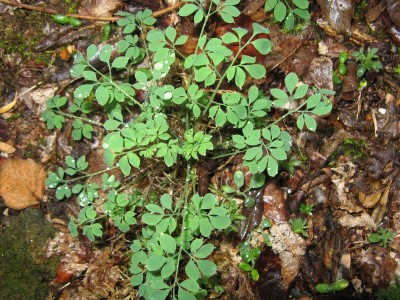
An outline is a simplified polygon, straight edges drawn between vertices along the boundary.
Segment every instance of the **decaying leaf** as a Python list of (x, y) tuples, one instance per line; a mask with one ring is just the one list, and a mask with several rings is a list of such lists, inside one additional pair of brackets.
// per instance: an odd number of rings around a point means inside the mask
[(44, 195), (44, 182), (46, 177), (46, 173), (43, 167), (31, 159), (7, 159), (0, 162), (0, 195), (2, 196), (7, 207), (20, 210), (30, 206), (39, 204)]
[(385, 214), (387, 206), (390, 189), (391, 184), (389, 184), (387, 188), (385, 190), (382, 196), (379, 201), (377, 206), (374, 210), (371, 216), (375, 223), (375, 224), (379, 224), (382, 220)]
[(283, 285), (286, 289), (291, 284), (298, 274), (306, 249), (306, 242), (298, 235), (293, 232), (289, 223), (285, 222), (284, 223), (274, 224), (270, 229), (270, 240), (272, 244), (272, 249), (275, 253), (279, 254), (281, 261), (281, 271), (283, 279)]
[(116, 0), (85, 0), (81, 2), (79, 9), (79, 13), (87, 15), (100, 16), (112, 16), (112, 13), (117, 9), (122, 7), (122, 1)]
[(0, 152), (3, 152), (9, 154), (15, 152), (16, 149), (11, 145), (3, 142), (0, 142)]
[(331, 178), (336, 187), (337, 193), (337, 204), (336, 202), (337, 207), (347, 211), (351, 213), (357, 213), (362, 211), (363, 209), (353, 201), (350, 201), (349, 197), (348, 188), (348, 184), (351, 183), (356, 172), (356, 165), (351, 161), (347, 161), (345, 162), (339, 162), (337, 167), (331, 169), (334, 173)]
[(359, 195), (359, 199), (361, 203), (362, 203), (364, 207), (369, 208), (373, 207), (378, 202), (381, 197), (381, 194), (383, 194), (379, 191), (368, 195), (367, 195), (364, 193), (360, 192)]
[(273, 180), (266, 185), (263, 193), (262, 198), (264, 204), (263, 215), (272, 222), (278, 223), (279, 222), (288, 222), (288, 212), (286, 202), (282, 188), (278, 186), (277, 181)]
[(338, 212), (336, 215), (339, 224), (345, 227), (351, 228), (358, 227), (364, 227), (374, 229), (376, 228), (376, 224), (372, 218), (366, 213), (361, 213), (359, 216), (350, 214), (346, 212)]
[(13, 100), (12, 102), (11, 100), (11, 102), (7, 104), (2, 107), (0, 107), (0, 113), (4, 113), (7, 112), (12, 109), (15, 105), (17, 101), (18, 97), (16, 95)]
[(397, 25), (398, 26), (400, 26), (400, 4), (398, 0), (386, 0), (387, 5), (386, 8), (390, 17), (391, 21)]
[(323, 15), (337, 33), (350, 35), (351, 31), (351, 23), (353, 15), (353, 6), (351, 0), (318, 0), (318, 4), (320, 5)]
[(395, 271), (398, 267), (398, 264), (394, 258), (392, 258), (388, 249), (375, 245), (370, 247), (361, 255), (360, 260), (360, 274), (360, 278), (365, 286), (376, 286), (374, 287), (388, 286), (390, 282), (394, 282)]
[(307, 74), (305, 74), (304, 82), (309, 84), (313, 84), (317, 87), (326, 89), (333, 90), (333, 84), (332, 79), (333, 67), (332, 60), (326, 57), (317, 57), (312, 60)]

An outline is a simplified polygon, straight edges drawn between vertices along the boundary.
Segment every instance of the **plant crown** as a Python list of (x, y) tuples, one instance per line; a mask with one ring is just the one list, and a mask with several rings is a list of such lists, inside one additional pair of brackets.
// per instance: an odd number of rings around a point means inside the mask
[[(301, 82), (296, 74), (290, 73), (285, 77), (283, 89), (276, 88), (270, 89), (271, 99), (255, 85), (248, 86), (247, 78), (260, 79), (266, 75), (265, 67), (252, 57), (240, 54), (250, 43), (263, 55), (269, 54), (272, 46), (269, 39), (264, 37), (270, 30), (256, 23), (252, 24), (252, 32), (242, 28), (234, 28), (220, 38), (210, 37), (205, 33), (211, 17), (217, 14), (225, 23), (233, 23), (240, 12), (236, 6), (240, 0), (213, 0), (206, 6), (206, 1), (189, 0), (178, 10), (181, 17), (191, 17), (201, 28), (194, 53), (186, 56), (180, 51), (190, 37), (180, 34), (171, 26), (164, 30), (154, 29), (155, 19), (148, 9), (134, 14), (123, 12), (119, 21), (124, 37), (115, 46), (108, 44), (88, 46), (86, 54), (77, 53), (71, 72), (72, 77), (85, 79), (75, 90), (73, 103), (69, 103), (66, 97), (56, 96), (47, 100), (47, 108), (42, 117), (49, 129), (62, 129), (67, 119), (73, 119), (72, 138), (77, 141), (103, 135), (102, 144), (106, 169), (89, 173), (89, 164), (84, 156), (77, 158), (66, 156), (64, 165), (49, 173), (46, 186), (55, 190), (55, 197), (60, 200), (76, 195), (81, 209), (77, 218), (71, 218), (69, 225), (70, 233), (75, 237), (81, 232), (92, 241), (103, 236), (105, 222), (111, 222), (122, 232), (135, 232), (131, 247), (131, 284), (138, 289), (140, 295), (147, 299), (166, 299), (196, 300), (196, 296), (204, 292), (199, 283), (216, 274), (217, 266), (210, 258), (215, 246), (207, 240), (217, 232), (229, 230), (239, 218), (239, 208), (235, 201), (229, 201), (229, 189), (219, 193), (227, 196), (222, 200), (211, 192), (201, 197), (195, 187), (199, 177), (194, 172), (196, 164), (208, 157), (225, 157), (241, 154), (253, 177), (250, 188), (260, 188), (264, 183), (265, 175), (277, 176), (279, 164), (287, 159), (291, 144), (291, 136), (279, 126), (280, 121), (291, 115), (297, 115), (297, 127), (301, 130), (305, 128), (315, 132), (317, 124), (313, 117), (328, 114), (333, 106), (327, 97), (332, 91), (312, 89)], [(179, 170), (184, 170), (182, 188), (158, 194), (128, 187), (125, 180), (119, 180), (114, 171), (119, 169), (125, 177), (131, 179), (142, 170), (146, 171), (151, 161), (165, 164), (163, 169), (171, 183)], [(292, 107), (280, 119), (273, 119), (270, 113), (273, 108)], [(169, 78), (169, 71), (177, 67), (181, 67), (182, 79), (178, 84)], [(89, 118), (99, 109), (107, 113), (105, 122), (94, 121)], [(244, 184), (243, 174), (238, 173), (235, 180), (239, 188)], [(92, 62), (97, 57), (105, 67), (95, 68)], [(236, 53), (229, 48), (230, 44), (241, 45)], [(114, 75), (124, 73), (128, 74), (123, 81)], [(221, 85), (230, 83), (231, 90), (222, 90)], [(304, 1), (292, 1), (301, 8)], [(145, 95), (144, 100), (138, 100), (137, 94)], [(101, 181), (94, 181), (95, 176), (101, 177)], [(291, 106), (292, 102), (299, 102), (298, 106)]]

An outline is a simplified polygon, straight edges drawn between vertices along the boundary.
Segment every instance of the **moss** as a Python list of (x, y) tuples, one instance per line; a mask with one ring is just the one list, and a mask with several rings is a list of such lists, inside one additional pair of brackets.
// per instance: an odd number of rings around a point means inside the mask
[(0, 48), (4, 54), (10, 54), (17, 55), (23, 58), (33, 58), (37, 56), (37, 53), (33, 52), (33, 47), (44, 38), (43, 29), (49, 17), (48, 15), (37, 12), (28, 12), (19, 9), (15, 11), (15, 16), (3, 15), (1, 16), (0, 21), (3, 25), (0, 29)]
[(65, 4), (67, 7), (67, 13), (76, 13), (77, 11), (77, 7), (78, 1), (74, 0), (65, 0)]
[(328, 162), (328, 166), (334, 166), (335, 163), (338, 158), (342, 155), (344, 155), (348, 157), (351, 157), (356, 160), (365, 157), (365, 151), (367, 147), (366, 144), (365, 140), (361, 139), (354, 139), (346, 138), (343, 142), (338, 148), (329, 158)]
[(48, 289), (48, 282), (54, 278), (57, 264), (57, 259), (47, 259), (44, 255), (44, 249), (47, 239), (54, 234), (54, 228), (43, 220), (43, 216), (40, 210), (36, 209), (28, 209), (18, 215), (5, 217), (1, 218), (0, 245), (0, 284), (1, 298), (17, 300), (21, 299), (45, 299)]

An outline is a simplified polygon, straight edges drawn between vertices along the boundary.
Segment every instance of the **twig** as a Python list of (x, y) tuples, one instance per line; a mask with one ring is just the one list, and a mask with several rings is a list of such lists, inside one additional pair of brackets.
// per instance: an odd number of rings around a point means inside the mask
[[(53, 15), (60, 14), (60, 12), (54, 10), (49, 8), (31, 5), (29, 5), (8, 0), (0, 0), (0, 2), (9, 5), (33, 11), (36, 11), (44, 13)], [(108, 21), (113, 22), (118, 21), (122, 17), (108, 17), (96, 16), (76, 14), (65, 14), (66, 16), (75, 18), (80, 19), (92, 20), (97, 21)], [(164, 9), (152, 13), (154, 17), (158, 17), (169, 12), (178, 8), (185, 3), (179, 2)]]

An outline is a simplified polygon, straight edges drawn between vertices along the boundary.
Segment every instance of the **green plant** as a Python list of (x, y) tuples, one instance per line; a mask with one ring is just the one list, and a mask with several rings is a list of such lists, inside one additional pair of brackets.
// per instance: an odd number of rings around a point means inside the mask
[(244, 198), (244, 207), (251, 207), (255, 205), (255, 199), (248, 196), (248, 191), (251, 189), (255, 189), (259, 188), (263, 186), (265, 182), (265, 178), (264, 174), (257, 174), (252, 177), (248, 188), (241, 191), (244, 186), (244, 173), (241, 171), (236, 171), (234, 175), (234, 179), (235, 187), (227, 186), (222, 187), (223, 192), (227, 194), (232, 194), (236, 197)]
[(308, 237), (308, 232), (306, 231), (308, 227), (306, 219), (299, 218), (295, 218), (295, 219), (290, 220), (290, 222), (293, 232), (298, 234), (302, 234), (304, 237)]
[(300, 212), (307, 215), (312, 215), (314, 209), (314, 205), (312, 204), (308, 204), (302, 203), (300, 206)]
[(341, 279), (329, 284), (325, 283), (321, 283), (316, 285), (316, 288), (317, 292), (322, 293), (340, 292), (341, 291), (347, 288), (349, 284), (349, 281), (345, 279)]
[[(107, 168), (90, 174), (85, 157), (66, 157), (64, 164), (49, 174), (46, 183), (48, 188), (55, 189), (55, 197), (60, 200), (76, 195), (82, 209), (76, 218), (72, 217), (68, 226), (74, 237), (81, 232), (93, 241), (103, 236), (106, 222), (111, 222), (122, 232), (135, 232), (131, 247), (131, 284), (138, 289), (140, 296), (149, 299), (164, 299), (169, 296), (179, 299), (196, 299), (196, 294), (204, 292), (199, 284), (216, 273), (217, 267), (209, 258), (215, 249), (211, 238), (219, 232), (230, 232), (233, 222), (239, 219), (237, 205), (227, 197), (218, 197), (211, 193), (201, 196), (197, 191), (198, 175), (194, 173), (198, 162), (208, 157), (222, 157), (242, 155), (252, 175), (250, 187), (244, 187), (244, 174), (235, 174), (236, 189), (224, 188), (226, 193), (242, 194), (245, 189), (262, 187), (266, 175), (275, 176), (278, 172), (279, 162), (285, 161), (290, 150), (291, 136), (279, 126), (280, 122), (291, 115), (298, 115), (297, 128), (316, 130), (315, 116), (327, 114), (333, 106), (327, 97), (332, 91), (315, 89), (300, 83), (298, 76), (293, 73), (286, 75), (284, 89), (271, 89), (272, 100), (255, 85), (245, 86), (246, 78), (261, 79), (266, 73), (264, 66), (256, 63), (255, 58), (240, 54), (251, 43), (263, 56), (271, 50), (271, 42), (263, 36), (270, 31), (255, 22), (249, 38), (246, 30), (238, 27), (224, 34), (221, 39), (209, 37), (205, 34), (211, 16), (218, 15), (226, 22), (231, 22), (240, 13), (236, 6), (240, 0), (213, 1), (189, 1), (178, 11), (181, 16), (193, 16), (193, 21), (201, 26), (199, 40), (193, 53), (185, 57), (178, 49), (188, 41), (188, 36), (179, 34), (172, 26), (162, 30), (151, 28), (156, 21), (149, 9), (133, 14), (123, 12), (118, 23), (126, 37), (117, 43), (117, 54), (111, 45), (89, 45), (85, 54), (77, 53), (71, 72), (72, 77), (82, 77), (85, 81), (74, 90), (74, 100), (70, 104), (66, 97), (56, 96), (47, 100), (47, 109), (42, 115), (49, 129), (60, 130), (71, 118), (73, 127), (72, 138), (77, 141), (103, 135), (102, 146)], [(154, 172), (164, 182), (150, 193), (131, 186), (140, 181), (139, 172)], [(184, 81), (175, 85), (167, 75), (173, 67), (180, 67)], [(280, 118), (274, 119), (268, 114), (275, 107), (288, 107)], [(88, 115), (105, 113), (105, 121), (100, 123), (89, 119)], [(104, 64), (98, 70), (89, 62), (96, 57)], [(236, 55), (226, 46), (232, 43), (241, 45)], [(119, 171), (128, 179), (120, 180), (110, 172)], [(117, 80), (114, 74), (126, 72), (125, 81)], [(229, 83), (230, 91), (221, 91), (220, 86)], [(95, 183), (94, 178), (100, 176), (101, 184)], [(140, 94), (145, 95), (143, 99), (136, 98)]]
[(399, 74), (400, 74), (400, 64), (396, 64), (398, 65), (394, 68), (393, 69), (394, 73)]
[(295, 28), (295, 23), (296, 17), (305, 20), (303, 21), (308, 21), (310, 18), (310, 14), (308, 10), (309, 6), (309, 0), (294, 0), (290, 1), (272, 0), (266, 0), (264, 9), (268, 12), (273, 10), (273, 14), (275, 18), (278, 22), (284, 22), (284, 25), (287, 30), (290, 31)]
[(381, 246), (386, 247), (392, 242), (396, 234), (388, 229), (387, 228), (383, 229), (384, 228), (379, 228), (377, 232), (372, 233), (368, 236), (368, 240), (372, 243), (379, 243)]
[(239, 245), (239, 249), (243, 262), (239, 263), (239, 268), (245, 272), (249, 272), (252, 279), (252, 280), (256, 281), (259, 279), (259, 275), (258, 271), (254, 268), (256, 261), (260, 255), (261, 253), (261, 248), (258, 246), (253, 248), (249, 242), (244, 242), (240, 244)]
[(376, 72), (382, 69), (382, 64), (378, 61), (379, 56), (377, 55), (378, 51), (378, 48), (368, 48), (367, 53), (367, 55), (364, 54), (364, 47), (361, 47), (359, 51), (353, 52), (352, 55), (354, 58), (359, 64), (357, 70), (357, 77), (362, 77), (365, 73), (367, 71), (374, 71)]
[(244, 271), (249, 273), (252, 280), (257, 281), (259, 278), (259, 273), (255, 266), (256, 262), (260, 255), (263, 245), (257, 237), (257, 236), (261, 236), (266, 245), (270, 247), (272, 246), (269, 236), (269, 234), (265, 231), (273, 225), (269, 220), (264, 218), (256, 228), (252, 230), (245, 241), (239, 244), (239, 252), (243, 261), (239, 264), (239, 268)]

